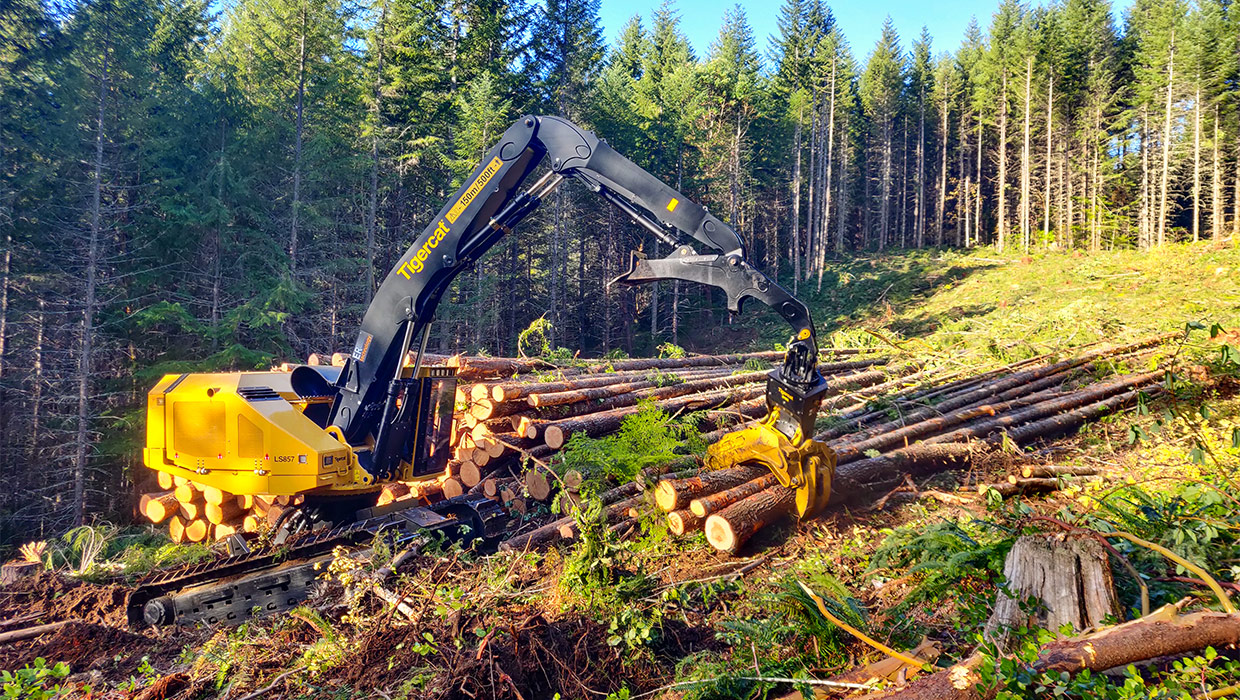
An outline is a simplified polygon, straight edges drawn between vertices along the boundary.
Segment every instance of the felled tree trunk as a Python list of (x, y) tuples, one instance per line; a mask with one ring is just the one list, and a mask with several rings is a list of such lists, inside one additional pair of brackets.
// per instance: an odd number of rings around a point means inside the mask
[[(1028, 535), (1019, 538), (1008, 555), (1004, 567), (1006, 589), (1000, 591), (994, 610), (984, 629), (985, 639), (1006, 646), (1010, 630), (1022, 627), (1038, 627), (1054, 631), (1067, 624), (1077, 631), (1100, 625), (1107, 616), (1120, 614), (1120, 607), (1117, 602), (1107, 554), (1098, 541), (1092, 538), (1063, 539), (1059, 536)], [(1032, 615), (1021, 609), (1021, 602), (1032, 597), (1041, 602), (1039, 610)], [(1008, 596), (1009, 591), (1017, 597)]]
[[(1083, 636), (1054, 641), (1045, 646), (1032, 666), (1035, 672), (1047, 671), (1074, 674), (1083, 670), (1098, 672), (1149, 659), (1191, 652), (1209, 647), (1240, 643), (1240, 614), (1209, 611), (1180, 616), (1172, 605), (1145, 617)], [(986, 687), (978, 670), (985, 659), (979, 654), (975, 654), (950, 667), (921, 678), (900, 689), (867, 696), (867, 700), (988, 700), (996, 695), (997, 687)]]

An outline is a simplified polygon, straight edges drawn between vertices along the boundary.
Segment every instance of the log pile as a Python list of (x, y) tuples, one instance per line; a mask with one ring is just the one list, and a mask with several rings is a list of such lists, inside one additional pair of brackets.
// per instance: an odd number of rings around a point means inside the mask
[[(763, 392), (767, 372), (782, 360), (782, 352), (757, 352), (743, 354), (573, 362), (564, 366), (538, 359), (424, 356), (424, 361), (458, 368), (458, 384), (452, 434), (453, 453), (443, 475), (434, 481), (386, 484), (378, 497), (378, 506), (413, 498), (428, 502), (469, 493), (482, 494), (499, 501), (515, 513), (524, 514), (533, 501), (548, 502), (561, 491), (566, 506), (576, 500), (576, 485), (548, 468), (548, 460), (576, 434), (598, 437), (619, 430), (623, 420), (649, 402), (670, 413), (705, 410), (708, 428), (725, 431), (738, 423), (759, 418), (765, 411)], [(300, 504), (297, 498), (232, 494), (158, 471), (158, 491), (141, 496), (138, 512), (152, 523), (166, 525), (171, 538), (178, 543), (217, 541), (236, 533), (254, 533), (274, 526), (286, 508)], [(891, 358), (872, 351), (845, 349), (823, 352), (820, 369), (841, 391), (855, 392), (916, 370), (913, 366), (884, 367)], [(333, 365), (343, 364), (344, 356), (337, 354), (330, 359)], [(312, 358), (311, 364), (325, 363), (326, 356)], [(291, 372), (291, 364), (276, 368)]]
[[(549, 460), (577, 434), (598, 438), (619, 430), (625, 418), (652, 404), (671, 414), (700, 411), (709, 440), (765, 413), (764, 387), (767, 373), (782, 360), (782, 352), (757, 352), (745, 354), (575, 362), (562, 366), (540, 359), (453, 357), (446, 362), (458, 370), (457, 410), (453, 433), (453, 457), (444, 487), (447, 494), (508, 489), (522, 511), (533, 501), (547, 502), (561, 491), (571, 500), (574, 490), (548, 467)], [(917, 366), (893, 364), (889, 356), (859, 348), (823, 351), (819, 368), (833, 385), (833, 394), (864, 392), (868, 388), (917, 371)]]
[[(618, 431), (625, 418), (652, 404), (670, 414), (698, 412), (707, 443), (764, 415), (766, 370), (782, 360), (782, 352), (748, 354), (575, 362), (562, 366), (541, 359), (461, 357), (433, 359), (458, 369), (457, 406), (451, 431), (452, 457), (442, 477), (432, 482), (386, 484), (379, 498), (379, 505), (412, 498), (428, 501), (471, 493), (493, 498), (520, 515), (560, 494), (562, 509), (577, 500), (574, 474), (558, 475), (550, 459), (576, 435), (599, 437)], [(1090, 373), (1117, 358), (1138, 356), (1167, 339), (1161, 336), (1122, 346), (1096, 347), (1069, 359), (1036, 358), (984, 373), (943, 375), (881, 353), (857, 349), (823, 351), (819, 367), (830, 384), (823, 407), (833, 426), (815, 437), (835, 449), (839, 461), (831, 493), (834, 504), (896, 489), (908, 476), (967, 465), (975, 451), (1013, 442), (1018, 445), (1067, 432), (1136, 401), (1141, 392), (1154, 392), (1161, 373), (1145, 372), (1092, 381)], [(625, 484), (608, 504), (607, 518), (616, 528), (631, 527), (635, 518), (653, 507), (666, 514), (670, 530), (676, 535), (705, 529), (709, 543), (724, 551), (735, 551), (759, 530), (792, 511), (791, 493), (761, 468), (697, 475), (700, 465), (688, 458), (645, 473), (636, 484)], [(195, 542), (274, 526), (290, 499), (229, 494), (160, 473), (159, 491), (143, 497), (139, 510), (154, 523), (166, 523), (173, 540)], [(988, 487), (1006, 495), (1048, 490), (1066, 475), (1043, 470)], [(531, 533), (523, 533), (509, 548), (545, 546), (575, 534), (569, 517)], [(1072, 473), (1069, 478), (1092, 479), (1092, 474)]]
[[(836, 505), (889, 492), (911, 476), (967, 466), (975, 453), (1013, 443), (1020, 446), (1075, 430), (1085, 423), (1136, 403), (1141, 393), (1157, 394), (1162, 372), (1133, 373), (1094, 381), (1090, 371), (1113, 359), (1138, 356), (1167, 338), (1161, 336), (1126, 345), (1098, 348), (1068, 360), (1020, 363), (982, 376), (904, 389), (883, 398), (901, 414), (895, 417), (861, 403), (836, 414), (837, 426), (816, 436), (835, 450), (838, 461), (830, 502)], [(720, 478), (722, 473), (701, 476), (690, 502), (668, 496), (655, 502), (666, 513), (669, 530), (676, 534), (704, 529), (708, 543), (720, 551), (734, 553), (759, 530), (793, 511), (792, 490), (779, 485), (772, 475), (759, 471), (752, 479), (740, 482)], [(1056, 490), (1067, 481), (1098, 479), (1090, 468), (1029, 466), (1003, 483), (980, 485), (978, 493), (993, 491), (1003, 497)], [(685, 487), (686, 479), (660, 482), (655, 494), (670, 494)]]

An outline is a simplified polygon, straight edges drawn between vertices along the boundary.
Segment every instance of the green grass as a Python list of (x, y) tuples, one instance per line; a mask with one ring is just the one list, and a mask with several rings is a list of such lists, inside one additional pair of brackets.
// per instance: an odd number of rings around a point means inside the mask
[[(1029, 258), (996, 255), (991, 248), (965, 252), (942, 250), (912, 251), (833, 262), (824, 274), (821, 292), (814, 281), (800, 284), (799, 295), (812, 310), (823, 346), (883, 343), (870, 332), (912, 351), (928, 351), (981, 363), (1004, 363), (1096, 341), (1127, 341), (1157, 332), (1181, 329), (1190, 321), (1221, 324), (1227, 328), (1240, 327), (1240, 250), (1185, 244), (1151, 252), (1045, 253)], [(761, 321), (754, 321), (765, 344), (786, 342), (787, 329), (764, 313)]]

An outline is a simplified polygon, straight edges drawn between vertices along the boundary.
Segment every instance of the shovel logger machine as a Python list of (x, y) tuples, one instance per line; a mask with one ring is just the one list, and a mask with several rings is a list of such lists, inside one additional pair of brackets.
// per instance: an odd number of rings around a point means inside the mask
[[(302, 496), (302, 507), (289, 510), (278, 526), (279, 552), (252, 552), (237, 541), (238, 552), (227, 560), (155, 577), (130, 598), (131, 623), (238, 622), (254, 614), (286, 608), (301, 600), (315, 574), (309, 565), (336, 545), (388, 530), (411, 539), (436, 530), (458, 530), (483, 539), (499, 536), (505, 519), (493, 501), (468, 495), (427, 506), (396, 503), (375, 507), (383, 483), (438, 478), (447, 463), (456, 380), (454, 368), (425, 365), (422, 360), (437, 306), (452, 281), (476, 262), (567, 179), (576, 180), (673, 248), (671, 256), (654, 260), (633, 252), (630, 269), (613, 282), (628, 285), (679, 279), (721, 288), (733, 313), (751, 297), (774, 309), (793, 329), (782, 365), (770, 372), (766, 389), (767, 417), (752, 426), (732, 433), (708, 449), (708, 469), (748, 463), (766, 465), (784, 486), (796, 489), (799, 515), (813, 514), (827, 502), (835, 460), (829, 448), (811, 438), (826, 382), (817, 370), (818, 349), (808, 308), (746, 261), (743, 241), (732, 228), (612, 149), (593, 134), (557, 117), (525, 116), (511, 126), (388, 274), (366, 311), (352, 351), (343, 367), (297, 366), (290, 371), (166, 375), (148, 394), (145, 463), (147, 467), (238, 495)], [(522, 186), (544, 160), (551, 167), (527, 189)], [(702, 255), (682, 239), (692, 239), (707, 250)]]

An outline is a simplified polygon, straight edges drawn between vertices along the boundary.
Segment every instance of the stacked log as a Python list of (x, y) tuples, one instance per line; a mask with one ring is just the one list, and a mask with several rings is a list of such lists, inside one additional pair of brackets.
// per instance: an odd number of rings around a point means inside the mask
[[(473, 491), (488, 495), (486, 480), (513, 481), (512, 490), (522, 501), (507, 501), (525, 507), (534, 502), (548, 503), (565, 488), (548, 463), (577, 434), (598, 438), (618, 431), (626, 418), (650, 404), (670, 414), (703, 411), (702, 426), (724, 432), (765, 414), (764, 386), (768, 372), (783, 359), (782, 351), (741, 354), (556, 363), (540, 359), (454, 357), (446, 361), (458, 371), (456, 418), (453, 434), (453, 459), (444, 483), (445, 496)], [(891, 357), (865, 349), (824, 350), (819, 370), (843, 392), (860, 390), (917, 369), (911, 366), (887, 367)]]
[[(816, 437), (836, 451), (838, 461), (829, 504), (841, 504), (893, 490), (910, 476), (969, 466), (974, 454), (1012, 442), (1019, 446), (1060, 435), (1136, 402), (1142, 393), (1157, 394), (1162, 372), (1133, 373), (1097, 381), (1085, 370), (1102, 368), (1102, 361), (1137, 354), (1167, 339), (1163, 335), (1123, 346), (1096, 348), (1080, 356), (1055, 362), (1027, 361), (974, 378), (961, 378), (944, 384), (902, 388), (896, 393), (913, 408), (894, 421), (885, 411), (852, 407), (848, 417), (851, 433), (834, 428)], [(734, 553), (760, 529), (786, 516), (792, 509), (794, 490), (779, 485), (772, 474), (761, 472), (750, 480), (735, 484), (711, 474), (698, 477), (697, 495), (685, 503), (669, 494), (684, 488), (685, 480), (660, 482), (655, 493), (669, 493), (660, 504), (667, 513), (668, 529), (676, 535), (704, 528), (708, 543), (721, 551)], [(1057, 490), (1067, 482), (1098, 478), (1092, 469), (1064, 466), (1028, 466), (1005, 483), (980, 485), (978, 493), (994, 492), (1004, 497)]]
[[(444, 474), (431, 482), (385, 484), (378, 498), (380, 505), (411, 499), (427, 502), (472, 493), (495, 499), (516, 514), (527, 515), (536, 503), (550, 503), (559, 493), (564, 512), (571, 512), (578, 500), (573, 475), (557, 473), (551, 459), (578, 435), (598, 438), (619, 431), (625, 419), (649, 404), (671, 415), (695, 412), (708, 443), (765, 414), (765, 381), (769, 370), (783, 358), (779, 351), (746, 354), (559, 363), (539, 359), (458, 357), (433, 359), (457, 368), (459, 378), (451, 437), (452, 455)], [(1148, 372), (1095, 381), (1092, 376), (1118, 357), (1134, 357), (1168, 338), (1161, 336), (1118, 347), (1094, 347), (1072, 358), (1033, 358), (988, 372), (943, 374), (875, 352), (857, 349), (824, 351), (818, 367), (829, 383), (823, 413), (834, 420), (832, 427), (816, 436), (834, 449), (839, 457), (830, 502), (841, 503), (897, 487), (908, 476), (967, 465), (975, 451), (1008, 442), (1020, 444), (1066, 432), (1135, 402), (1140, 393), (1152, 391), (1160, 373)], [(763, 468), (741, 468), (698, 474), (699, 464), (681, 461), (659, 466), (632, 483), (607, 492), (607, 523), (620, 528), (657, 502), (675, 535), (704, 529), (711, 544), (733, 553), (763, 527), (784, 517), (792, 508), (792, 493)], [(144, 496), (139, 510), (154, 523), (166, 523), (174, 541), (199, 541), (269, 528), (294, 504), (288, 498), (233, 494), (160, 473), (160, 491)], [(571, 516), (519, 536), (512, 547), (544, 546), (574, 534)], [(1045, 470), (1024, 474), (995, 490), (1014, 494), (1046, 490), (1048, 480), (1091, 477)]]

